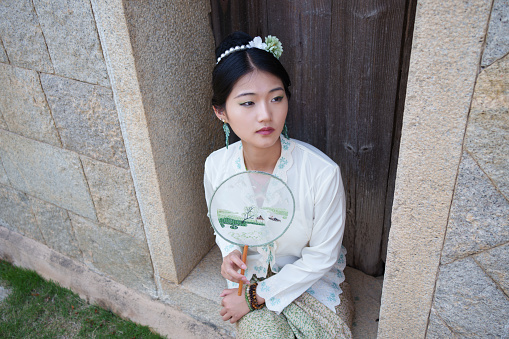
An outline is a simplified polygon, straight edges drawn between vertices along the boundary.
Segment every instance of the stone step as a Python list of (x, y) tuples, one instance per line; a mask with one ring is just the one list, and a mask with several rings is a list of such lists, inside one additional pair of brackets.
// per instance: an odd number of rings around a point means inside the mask
[[(365, 274), (358, 270), (348, 267), (345, 270), (346, 281), (350, 284), (356, 310), (352, 332), (353, 337), (365, 339), (376, 338), (377, 334), (380, 303), (382, 288), (383, 277), (373, 277)], [(202, 298), (210, 301), (217, 305), (217, 313), (219, 312), (221, 299), (219, 296), (221, 292), (226, 286), (225, 280), (220, 273), (220, 268), (222, 261), (221, 253), (215, 245), (211, 250), (202, 260), (185, 280), (181, 284), (182, 288)], [(216, 317), (209, 315), (193, 314), (201, 319), (205, 319), (216, 326), (234, 335), (234, 326), (224, 322), (220, 319), (218, 324)], [(183, 304), (179, 307), (186, 307)]]

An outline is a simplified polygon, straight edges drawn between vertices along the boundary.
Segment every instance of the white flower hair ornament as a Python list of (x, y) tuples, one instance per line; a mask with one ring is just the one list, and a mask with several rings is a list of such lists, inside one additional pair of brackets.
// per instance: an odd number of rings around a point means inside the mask
[(282, 54), (283, 50), (282, 44), (278, 38), (270, 35), (265, 38), (265, 42), (262, 42), (262, 38), (258, 36), (256, 37), (246, 45), (244, 45), (233, 47), (223, 53), (218, 58), (216, 64), (218, 64), (222, 59), (231, 54), (235, 52), (252, 48), (256, 48), (264, 50), (271, 53), (275, 58), (279, 59)]

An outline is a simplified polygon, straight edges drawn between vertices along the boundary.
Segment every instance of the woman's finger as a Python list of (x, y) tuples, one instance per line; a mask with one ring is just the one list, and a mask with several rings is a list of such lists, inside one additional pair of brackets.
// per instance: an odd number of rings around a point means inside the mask
[(237, 272), (229, 272), (232, 279), (230, 279), (230, 280), (238, 283), (241, 279), (243, 282), (244, 283), (249, 283), (248, 279), (243, 275)]
[(245, 269), (247, 268), (245, 264), (242, 260), (240, 254), (240, 252), (236, 251), (238, 252), (234, 252), (231, 254), (235, 253), (235, 255), (231, 255), (230, 258), (231, 262), (237, 266), (237, 267), (241, 269)]

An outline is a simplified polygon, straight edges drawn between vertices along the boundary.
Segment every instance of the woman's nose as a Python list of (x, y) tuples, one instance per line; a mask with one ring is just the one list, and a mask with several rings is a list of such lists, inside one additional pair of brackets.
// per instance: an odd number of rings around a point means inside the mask
[(264, 104), (263, 104), (259, 106), (258, 116), (258, 120), (261, 121), (267, 121), (271, 119), (271, 113), (269, 108), (268, 105)]

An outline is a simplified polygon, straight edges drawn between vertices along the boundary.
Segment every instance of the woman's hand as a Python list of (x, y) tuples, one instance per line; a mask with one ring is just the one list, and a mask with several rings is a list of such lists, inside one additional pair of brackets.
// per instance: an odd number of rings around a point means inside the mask
[(241, 258), (241, 251), (235, 250), (223, 258), (223, 262), (221, 266), (221, 273), (224, 278), (231, 281), (238, 283), (241, 279), (244, 284), (249, 284), (249, 280), (243, 275), (237, 271), (241, 269), (246, 269), (246, 265), (243, 262)]
[(243, 289), (242, 295), (238, 297), (238, 289), (226, 289), (221, 293), (220, 297), (223, 297), (221, 304), (223, 307), (220, 312), (221, 317), (225, 321), (229, 320), (232, 324), (236, 322), (250, 311), (245, 299), (245, 290)]

